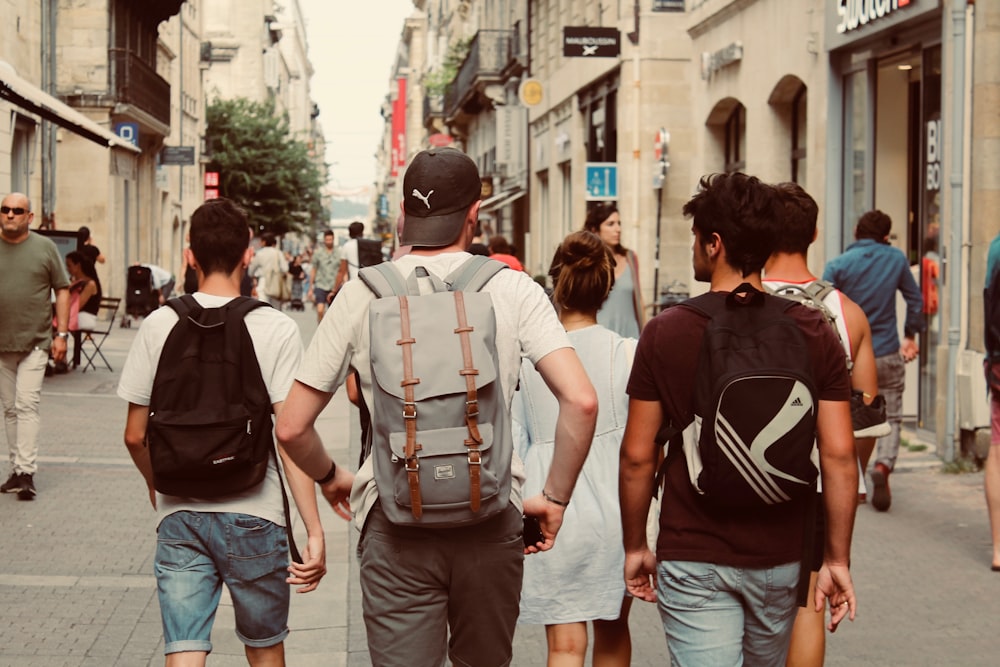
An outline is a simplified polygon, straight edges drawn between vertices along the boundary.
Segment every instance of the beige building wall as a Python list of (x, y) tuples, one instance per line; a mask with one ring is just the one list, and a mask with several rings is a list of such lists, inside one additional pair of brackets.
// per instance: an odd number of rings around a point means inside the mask
[[(40, 51), (41, 33), (41, 18), (38, 0), (0, 0), (0, 16), (5, 17), (4, 39), (0, 39), (0, 59), (11, 65), (19, 76), (41, 88), (41, 64), (37, 55)], [(22, 126), (31, 128), (33, 150), (30, 158), (27, 194), (32, 200), (37, 222), (41, 222), (41, 159), (40, 144), (41, 122), (40, 118), (4, 100), (0, 100), (0, 191), (7, 193), (12, 190), (12, 167), (11, 152), (13, 147), (15, 123), (20, 119)]]

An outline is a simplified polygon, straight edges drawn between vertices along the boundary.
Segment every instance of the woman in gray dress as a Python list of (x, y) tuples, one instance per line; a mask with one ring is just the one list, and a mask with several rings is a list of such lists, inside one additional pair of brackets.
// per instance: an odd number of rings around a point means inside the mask
[(589, 212), (583, 228), (597, 235), (613, 253), (615, 260), (615, 282), (612, 290), (598, 314), (598, 323), (624, 337), (637, 338), (645, 322), (644, 307), (642, 300), (637, 260), (634, 252), (625, 248), (621, 243), (621, 218), (616, 205), (612, 203), (602, 203), (593, 207)]

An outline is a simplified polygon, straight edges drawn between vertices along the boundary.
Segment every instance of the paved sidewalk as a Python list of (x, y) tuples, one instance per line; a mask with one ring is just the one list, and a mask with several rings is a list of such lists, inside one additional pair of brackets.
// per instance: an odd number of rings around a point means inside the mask
[[(43, 388), (39, 497), (33, 502), (21, 502), (11, 495), (0, 496), (0, 600), (0, 667), (136, 667), (162, 664), (162, 637), (152, 569), (155, 535), (143, 484), (121, 441), (126, 405), (114, 394), (119, 372), (136, 329), (115, 329), (104, 348), (115, 372), (104, 369), (47, 378)], [(904, 451), (892, 479), (893, 509), (881, 515), (868, 506), (859, 507), (852, 561), (861, 605), (858, 619), (828, 638), (827, 665), (996, 665), (1000, 647), (996, 624), (1000, 576), (989, 571), (990, 548), (980, 473), (947, 476), (929, 453)], [(328, 573), (317, 592), (293, 596), (287, 652), (289, 666), (369, 666), (354, 553), (357, 532), (324, 505)], [(331, 453), (341, 464), (356, 465), (357, 418), (341, 391), (321, 417), (319, 428)], [(654, 605), (635, 603), (632, 615), (633, 665), (667, 665), (666, 647)], [(243, 649), (234, 635), (232, 610), (225, 599), (216, 619), (210, 665), (244, 665)], [(514, 667), (545, 664), (544, 629), (520, 626), (515, 638)], [(313, 312), (291, 313), (308, 340), (316, 326)]]

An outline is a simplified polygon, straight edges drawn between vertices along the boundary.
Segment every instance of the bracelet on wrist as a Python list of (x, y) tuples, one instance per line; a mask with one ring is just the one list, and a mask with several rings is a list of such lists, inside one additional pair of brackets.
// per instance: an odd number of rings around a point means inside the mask
[(568, 507), (569, 502), (557, 499), (549, 494), (546, 489), (542, 489), (542, 494), (545, 500), (551, 503), (564, 508)]
[(328, 473), (322, 478), (314, 481), (319, 485), (323, 485), (331, 481), (335, 477), (337, 469), (337, 464), (333, 461), (331, 461), (331, 467)]

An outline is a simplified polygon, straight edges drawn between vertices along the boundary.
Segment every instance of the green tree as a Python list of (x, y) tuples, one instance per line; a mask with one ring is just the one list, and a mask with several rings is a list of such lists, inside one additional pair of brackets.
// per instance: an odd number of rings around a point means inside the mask
[(313, 227), (313, 222), (324, 218), (321, 194), (324, 167), (311, 158), (306, 143), (291, 136), (287, 114), (276, 115), (273, 102), (259, 103), (243, 98), (225, 100), (215, 99), (207, 108), (207, 137), (210, 154), (209, 170), (220, 172), (220, 195), (231, 199), (245, 208), (255, 229), (280, 235), (292, 230), (301, 231)]

